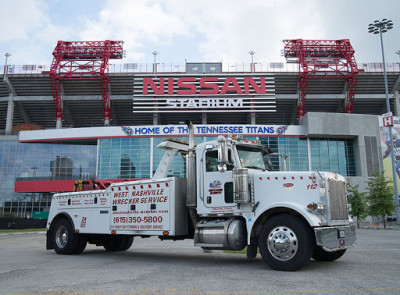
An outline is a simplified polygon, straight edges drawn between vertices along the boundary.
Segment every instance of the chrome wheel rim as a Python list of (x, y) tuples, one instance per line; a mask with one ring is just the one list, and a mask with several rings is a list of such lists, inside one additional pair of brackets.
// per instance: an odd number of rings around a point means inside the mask
[(289, 228), (285, 226), (278, 226), (273, 229), (268, 236), (267, 247), (271, 255), (276, 259), (282, 261), (287, 261), (291, 259), (296, 255), (298, 248), (298, 240), (296, 234)]
[(63, 248), (67, 245), (68, 241), (68, 232), (66, 227), (64, 226), (59, 226), (56, 232), (56, 243), (58, 248)]

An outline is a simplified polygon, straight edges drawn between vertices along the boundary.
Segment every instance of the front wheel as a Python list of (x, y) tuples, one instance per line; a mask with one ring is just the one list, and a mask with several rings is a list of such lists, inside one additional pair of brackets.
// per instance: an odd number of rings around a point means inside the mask
[(265, 222), (259, 235), (258, 244), (263, 261), (268, 265), (274, 269), (282, 271), (294, 271), (299, 269), (308, 263), (313, 253), (313, 239), (310, 231), (306, 224), (300, 219), (298, 217), (287, 214), (283, 214), (274, 216)]
[(324, 250), (320, 247), (316, 247), (318, 248), (315, 248), (312, 258), (317, 261), (334, 261), (338, 259), (344, 255), (346, 251), (346, 249), (339, 250), (334, 252), (329, 252)]

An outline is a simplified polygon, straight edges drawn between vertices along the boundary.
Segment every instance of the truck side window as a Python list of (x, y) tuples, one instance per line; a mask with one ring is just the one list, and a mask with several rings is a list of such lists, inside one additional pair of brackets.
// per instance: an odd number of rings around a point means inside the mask
[[(218, 151), (216, 150), (212, 151), (207, 151), (206, 154), (206, 172), (214, 172), (218, 171)], [(233, 164), (229, 163), (228, 165), (227, 163), (227, 170), (230, 171), (233, 169)], [(228, 158), (231, 159), (231, 150), (229, 150), (228, 153)]]
[(234, 202), (233, 193), (233, 182), (226, 182), (224, 185), (224, 193), (225, 203), (232, 203)]

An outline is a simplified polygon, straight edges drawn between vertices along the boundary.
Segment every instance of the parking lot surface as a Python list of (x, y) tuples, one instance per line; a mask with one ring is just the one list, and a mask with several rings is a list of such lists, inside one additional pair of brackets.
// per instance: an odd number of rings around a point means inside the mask
[(307, 266), (296, 272), (279, 272), (271, 269), (263, 263), (259, 254), (256, 259), (247, 260), (246, 255), (216, 251), (207, 254), (201, 249), (193, 246), (192, 240), (174, 242), (170, 241), (161, 241), (155, 238), (143, 239), (137, 237), (129, 251), (112, 253), (90, 244), (81, 255), (64, 256), (45, 250), (45, 233), (0, 236), (0, 294), (194, 294), (358, 294), (400, 294), (400, 231), (392, 230), (357, 230), (358, 239), (356, 247), (350, 249), (340, 260), (333, 262), (318, 262), (311, 260)]

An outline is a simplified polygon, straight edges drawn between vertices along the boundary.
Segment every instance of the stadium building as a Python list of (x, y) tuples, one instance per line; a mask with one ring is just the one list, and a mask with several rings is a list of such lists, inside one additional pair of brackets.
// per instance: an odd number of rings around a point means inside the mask
[[(182, 122), (189, 120), (195, 124), (196, 140), (201, 142), (220, 135), (241, 134), (246, 139), (259, 139), (277, 152), (287, 155), (286, 170), (296, 171), (305, 170), (333, 171), (348, 177), (350, 184), (365, 187), (365, 182), (375, 170), (384, 168), (387, 131), (381, 127), (381, 114), (386, 113), (386, 99), (382, 63), (368, 63), (356, 64), (353, 50), (348, 40), (309, 41), (301, 50), (296, 47), (301, 40), (284, 40), (286, 63), (266, 63), (232, 64), (199, 62), (182, 65), (154, 63), (150, 65), (131, 63), (113, 64), (111, 60), (122, 58), (122, 41), (86, 42), (59, 42), (53, 54), (54, 58), (51, 66), (29, 65), (6, 65), (1, 67), (0, 100), (0, 212), (14, 214), (20, 217), (39, 215), (49, 209), (53, 192), (72, 191), (76, 179), (105, 179), (110, 180), (151, 178), (163, 153), (156, 146), (166, 137), (187, 137), (188, 129)], [(399, 117), (400, 63), (387, 64), (389, 97), (393, 114)], [(169, 175), (185, 176), (185, 160), (176, 156)], [(278, 157), (272, 160), (276, 169), (281, 169), (283, 163)]]

